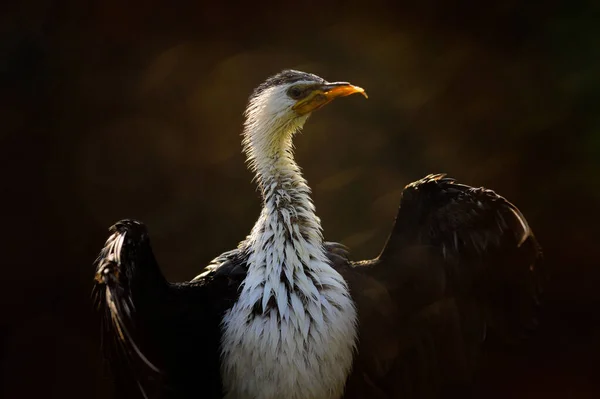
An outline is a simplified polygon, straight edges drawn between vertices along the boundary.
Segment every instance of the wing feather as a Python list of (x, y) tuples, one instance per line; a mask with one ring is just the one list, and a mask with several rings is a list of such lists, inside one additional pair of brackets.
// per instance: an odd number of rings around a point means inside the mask
[(331, 262), (347, 279), (359, 312), (360, 339), (355, 372), (350, 376), (346, 398), (358, 398), (373, 390), (366, 387), (375, 385), (390, 398), (408, 398), (451, 397), (468, 394), (481, 346), (490, 332), (510, 342), (520, 339), (534, 325), (540, 291), (540, 248), (525, 217), (513, 204), (490, 190), (459, 184), (441, 174), (428, 176), (407, 186), (403, 192), (400, 206), (394, 226), (384, 248), (378, 257), (369, 261), (349, 262), (346, 248), (333, 243), (326, 243)]
[(203, 274), (190, 282), (170, 283), (164, 278), (152, 251), (147, 231), (142, 223), (131, 220), (122, 220), (110, 228), (110, 236), (95, 263), (96, 273), (92, 296), (101, 317), (103, 350), (115, 380), (117, 395), (126, 398), (141, 397), (196, 398), (200, 388), (204, 399), (223, 397), (219, 369), (220, 325), (224, 312), (231, 307), (239, 294), (238, 288), (247, 271), (244, 254), (238, 249), (226, 252), (212, 262)]
[(157, 295), (165, 292), (166, 282), (157, 267), (150, 246), (144, 226), (138, 222), (126, 220), (118, 223), (111, 227), (109, 237), (95, 262), (96, 274), (93, 290), (93, 298), (97, 309), (102, 315), (102, 348), (113, 374), (119, 395), (148, 398), (147, 391), (164, 378), (163, 369), (148, 357), (154, 354), (152, 348), (143, 341), (145, 334), (141, 333), (141, 322), (134, 299), (133, 288), (140, 274), (148, 275), (149, 269), (156, 268), (151, 274), (159, 273), (156, 279), (151, 279), (152, 284), (163, 288), (155, 290)]

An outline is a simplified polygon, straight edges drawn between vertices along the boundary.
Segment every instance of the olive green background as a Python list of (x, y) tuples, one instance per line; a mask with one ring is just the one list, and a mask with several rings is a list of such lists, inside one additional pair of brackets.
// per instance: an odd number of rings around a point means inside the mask
[(248, 233), (260, 210), (259, 197), (241, 154), (240, 135), (247, 95), (266, 77), (287, 67), (313, 72), (329, 80), (346, 80), (366, 88), (369, 100), (356, 96), (337, 101), (314, 114), (295, 141), (297, 158), (311, 187), (327, 239), (351, 245), (355, 259), (376, 256), (392, 224), (403, 186), (429, 173), (445, 172), (467, 184), (493, 188), (520, 207), (543, 245), (549, 277), (541, 326), (532, 339), (516, 349), (493, 347), (484, 355), (478, 386), (479, 398), (591, 398), (600, 395), (599, 227), (600, 175), (600, 8), (595, 1), (478, 1), (323, 2), (207, 4), (197, 1), (55, 1), (31, 0), (0, 5), (0, 136), (3, 208), (0, 395), (4, 397), (52, 397), (105, 398), (112, 389), (100, 359), (98, 325), (89, 300), (93, 274), (92, 263), (112, 223), (123, 217), (137, 218), (148, 224), (158, 260), (170, 281), (193, 278), (210, 259), (235, 245)]

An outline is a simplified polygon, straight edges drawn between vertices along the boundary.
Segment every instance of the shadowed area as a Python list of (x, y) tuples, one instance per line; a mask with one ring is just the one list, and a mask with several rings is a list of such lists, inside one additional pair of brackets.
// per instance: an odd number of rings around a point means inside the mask
[(477, 389), (483, 398), (593, 398), (600, 393), (595, 367), (600, 354), (600, 306), (597, 233), (600, 193), (600, 92), (597, 8), (592, 2), (547, 1), (542, 5), (515, 1), (467, 2), (426, 1), (389, 5), (382, 1), (326, 4), (306, 2), (292, 6), (252, 3), (234, 7), (196, 2), (88, 2), (31, 0), (2, 6), (0, 50), (0, 143), (5, 223), (3, 249), (0, 394), (4, 397), (109, 397), (112, 387), (99, 353), (100, 330), (90, 303), (94, 259), (112, 223), (125, 217), (143, 220), (150, 230), (156, 255), (168, 280), (190, 280), (209, 260), (243, 240), (258, 215), (260, 202), (241, 153), (242, 112), (253, 89), (268, 76), (286, 67), (304, 70), (334, 81), (349, 81), (367, 89), (369, 101), (356, 96), (319, 110), (295, 141), (297, 158), (311, 187), (326, 238), (349, 245), (355, 259), (372, 257), (380, 249), (391, 226), (404, 185), (429, 173), (445, 172), (466, 184), (490, 187), (520, 207), (543, 247), (549, 276), (541, 325), (532, 340), (517, 348), (491, 347), (485, 355)]

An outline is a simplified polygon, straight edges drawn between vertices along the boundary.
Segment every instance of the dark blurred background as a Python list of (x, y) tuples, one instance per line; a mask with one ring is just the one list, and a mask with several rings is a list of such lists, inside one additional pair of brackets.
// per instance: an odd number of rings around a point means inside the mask
[(0, 396), (7, 398), (44, 397), (108, 398), (112, 389), (100, 356), (99, 327), (90, 303), (94, 261), (112, 223), (123, 217), (141, 218), (149, 227), (155, 251), (169, 280), (184, 280), (195, 276), (212, 257), (235, 246), (249, 231), (259, 212), (259, 199), (240, 150), (242, 115), (250, 91), (269, 75), (288, 67), (314, 72), (330, 80), (347, 80), (368, 89), (369, 101), (354, 97), (340, 101), (315, 114), (296, 141), (298, 160), (311, 186), (327, 238), (351, 245), (355, 259), (377, 255), (393, 220), (403, 185), (428, 173), (446, 172), (467, 184), (490, 186), (522, 208), (545, 250), (546, 266), (550, 274), (541, 326), (530, 341), (516, 349), (490, 348), (485, 355), (477, 389), (483, 398), (600, 398), (600, 272), (599, 267), (600, 131), (600, 7), (596, 1), (462, 1), (336, 2), (300, 1), (285, 5), (253, 1), (239, 5), (193, 1), (71, 1), (25, 0), (0, 5), (0, 124), (3, 218), (0, 330)]

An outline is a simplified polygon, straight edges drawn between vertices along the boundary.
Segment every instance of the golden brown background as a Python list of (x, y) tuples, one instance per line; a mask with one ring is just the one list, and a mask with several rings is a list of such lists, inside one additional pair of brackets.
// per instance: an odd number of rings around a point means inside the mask
[(259, 199), (240, 150), (242, 114), (249, 92), (269, 75), (288, 67), (314, 72), (330, 80), (347, 80), (368, 89), (369, 101), (357, 97), (341, 100), (314, 115), (296, 141), (298, 159), (311, 186), (327, 238), (350, 244), (357, 259), (376, 255), (391, 225), (403, 185), (431, 172), (446, 172), (468, 184), (493, 188), (520, 206), (544, 247), (549, 278), (541, 327), (530, 341), (517, 349), (492, 348), (485, 354), (478, 386), (480, 398), (600, 398), (600, 273), (599, 268), (600, 124), (600, 7), (593, 1), (480, 1), (318, 2), (309, 0), (275, 4), (256, 1), (241, 4), (192, 1), (67, 1), (27, 0), (0, 5), (0, 124), (3, 218), (0, 329), (0, 396), (7, 398), (44, 397), (106, 398), (112, 389), (100, 359), (98, 325), (89, 300), (93, 274), (92, 262), (104, 241), (108, 226), (122, 217), (139, 218), (149, 226), (155, 251), (169, 280), (191, 279), (212, 257), (236, 245), (249, 231), (259, 211)]

